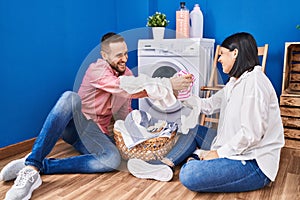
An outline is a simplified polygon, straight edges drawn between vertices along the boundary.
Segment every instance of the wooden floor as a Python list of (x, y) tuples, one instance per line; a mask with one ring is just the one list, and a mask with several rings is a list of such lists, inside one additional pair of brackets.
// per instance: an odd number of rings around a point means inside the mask
[[(34, 191), (32, 198), (38, 200), (44, 199), (55, 200), (65, 199), (72, 200), (118, 200), (137, 199), (146, 200), (144, 199), (181, 200), (199, 199), (204, 200), (224, 200), (231, 199), (239, 200), (243, 199), (248, 200), (277, 200), (281, 199), (288, 200), (293, 200), (300, 199), (300, 149), (284, 148), (282, 151), (279, 173), (276, 180), (272, 185), (256, 191), (239, 193), (198, 193), (187, 190), (179, 181), (178, 176), (180, 168), (176, 168), (173, 180), (169, 182), (161, 182), (150, 180), (138, 179), (129, 174), (126, 168), (126, 164), (122, 163), (120, 171), (108, 173), (92, 174), (79, 174), (57, 175), (42, 175), (43, 183), (41, 187)], [(64, 157), (77, 154), (70, 146), (60, 141), (55, 147), (49, 156), (56, 157)], [(4, 199), (6, 191), (12, 186), (13, 182), (0, 182), (0, 199)], [(0, 160), (0, 169), (10, 161), (25, 156), (29, 151), (18, 155)]]

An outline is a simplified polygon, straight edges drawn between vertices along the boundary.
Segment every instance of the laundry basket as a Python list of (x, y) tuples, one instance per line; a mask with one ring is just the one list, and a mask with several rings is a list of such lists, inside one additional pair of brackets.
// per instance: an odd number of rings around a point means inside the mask
[(154, 160), (160, 160), (171, 150), (175, 143), (176, 137), (176, 131), (172, 132), (171, 136), (170, 138), (166, 137), (158, 137), (150, 139), (147, 140), (129, 149), (125, 145), (123, 140), (122, 135), (118, 130), (113, 129), (115, 142), (116, 142), (117, 149), (118, 148), (123, 159), (127, 160), (131, 158), (136, 158), (141, 159), (145, 161)]

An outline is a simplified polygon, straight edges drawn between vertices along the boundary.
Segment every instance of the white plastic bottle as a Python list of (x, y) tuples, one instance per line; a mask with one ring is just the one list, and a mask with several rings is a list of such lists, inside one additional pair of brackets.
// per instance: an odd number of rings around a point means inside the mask
[(189, 21), (190, 19), (189, 14), (189, 10), (186, 8), (185, 3), (186, 2), (180, 2), (180, 6), (179, 10), (176, 11), (176, 38), (189, 38), (189, 33), (190, 25)]
[(200, 8), (199, 4), (195, 4), (195, 5), (193, 9), (190, 14), (191, 23), (190, 32), (190, 37), (193, 38), (203, 38), (203, 15), (200, 9)]

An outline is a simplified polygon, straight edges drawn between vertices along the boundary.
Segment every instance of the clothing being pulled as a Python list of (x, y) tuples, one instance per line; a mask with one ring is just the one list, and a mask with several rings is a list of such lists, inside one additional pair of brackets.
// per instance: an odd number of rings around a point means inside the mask
[(169, 78), (151, 78), (148, 76), (144, 74), (139, 74), (139, 76), (138, 77), (128, 76), (124, 76), (120, 77), (120, 88), (124, 90), (130, 94), (132, 94), (140, 92), (144, 90), (146, 90), (147, 93), (150, 99), (153, 100), (153, 104), (158, 107), (160, 108), (164, 108), (172, 106), (178, 101), (173, 93), (173, 91), (172, 86)]

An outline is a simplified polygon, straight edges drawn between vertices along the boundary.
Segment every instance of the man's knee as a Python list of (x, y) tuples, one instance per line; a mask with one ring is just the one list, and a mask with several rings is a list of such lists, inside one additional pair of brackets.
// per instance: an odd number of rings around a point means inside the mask
[(75, 92), (71, 91), (65, 91), (61, 96), (59, 100), (59, 102), (62, 102), (60, 103), (65, 105), (63, 106), (72, 106), (73, 111), (75, 109), (81, 110), (81, 99), (79, 95)]
[(62, 94), (61, 98), (65, 99), (69, 99), (73, 101), (80, 101), (80, 97), (79, 96), (76, 92), (70, 91), (66, 91)]

